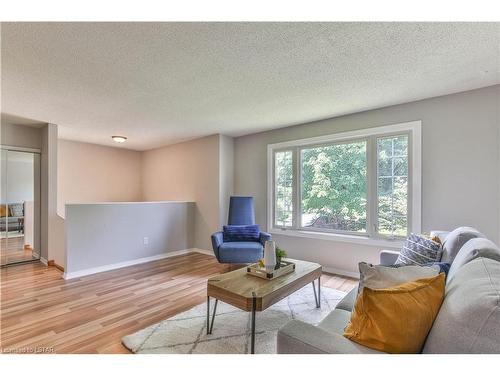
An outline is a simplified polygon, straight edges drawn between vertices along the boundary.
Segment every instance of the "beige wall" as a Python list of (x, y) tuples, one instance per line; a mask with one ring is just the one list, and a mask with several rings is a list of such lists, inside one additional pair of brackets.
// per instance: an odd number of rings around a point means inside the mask
[(65, 140), (58, 140), (58, 179), (57, 183), (58, 193), (58, 213), (64, 217), (64, 203), (114, 202), (119, 201), (142, 201), (141, 174), (141, 152)]
[(143, 152), (142, 157), (142, 174), (143, 196), (144, 201), (167, 200), (183, 200), (196, 202), (195, 219), (195, 237), (194, 246), (203, 249), (211, 249), (210, 237), (219, 227), (219, 147), (220, 135), (211, 136)]
[(64, 216), (64, 203), (112, 202), (121, 201), (154, 201), (175, 200), (196, 202), (194, 225), (194, 246), (203, 249), (211, 249), (210, 237), (227, 219), (227, 204), (233, 189), (233, 139), (227, 136), (215, 135), (143, 152), (138, 152), (59, 139), (58, 156), (58, 207), (60, 214)]
[[(251, 195), (255, 197), (257, 223), (266, 228), (266, 211), (267, 199), (266, 182), (267, 158), (266, 149), (268, 144), (346, 131), (417, 120), (422, 120), (423, 147), (422, 230), (440, 229), (449, 230), (461, 225), (473, 225), (498, 244), (500, 223), (499, 190), (500, 177), (499, 160), (499, 121), (498, 114), (500, 89), (498, 85), (491, 87), (404, 104), (281, 129), (236, 138), (234, 146), (235, 160), (235, 193), (239, 195)], [(377, 262), (379, 247), (370, 247), (330, 241), (275, 235), (275, 240), (293, 256), (318, 261), (330, 268), (356, 272), (358, 261)]]

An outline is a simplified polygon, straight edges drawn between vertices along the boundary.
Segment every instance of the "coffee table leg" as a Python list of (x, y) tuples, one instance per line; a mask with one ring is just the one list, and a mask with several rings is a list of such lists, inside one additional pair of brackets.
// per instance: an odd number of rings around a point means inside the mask
[(218, 301), (218, 299), (215, 300), (214, 308), (213, 312), (212, 319), (210, 326), (209, 334), (211, 334), (213, 329), (213, 326), (215, 318), (216, 312)]
[(210, 320), (210, 298), (211, 297), (207, 296), (207, 334), (211, 334), (213, 329), (213, 326), (215, 318), (218, 301), (218, 299), (215, 300), (214, 308), (212, 318), (211, 322)]
[(210, 298), (211, 297), (207, 296), (207, 334), (210, 334)]
[(255, 328), (256, 308), (256, 298), (254, 292), (253, 295), (252, 303), (251, 320), (251, 354), (255, 354)]
[(317, 309), (321, 307), (321, 282), (320, 277), (316, 280), (318, 280), (318, 290), (316, 293), (315, 281), (312, 281), (312, 283), (314, 294), (316, 305)]
[(321, 308), (321, 277), (322, 276), (318, 277), (318, 308)]

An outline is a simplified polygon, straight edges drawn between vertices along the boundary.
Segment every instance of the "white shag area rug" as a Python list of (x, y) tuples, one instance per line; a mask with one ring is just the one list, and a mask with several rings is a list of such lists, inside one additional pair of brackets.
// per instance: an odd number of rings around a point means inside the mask
[[(189, 310), (173, 317), (122, 338), (122, 343), (134, 353), (185, 354), (239, 354), (250, 353), (250, 313), (219, 301), (212, 333), (207, 336), (206, 329), (206, 303), (200, 304)], [(325, 287), (321, 287), (321, 309), (316, 308), (313, 289), (310, 284), (262, 312), (256, 312), (256, 329), (255, 354), (276, 354), (276, 346), (277, 330), (289, 321), (295, 319), (301, 320), (313, 324), (318, 324), (338, 303), (347, 293)], [(216, 299), (211, 298), (211, 313)]]

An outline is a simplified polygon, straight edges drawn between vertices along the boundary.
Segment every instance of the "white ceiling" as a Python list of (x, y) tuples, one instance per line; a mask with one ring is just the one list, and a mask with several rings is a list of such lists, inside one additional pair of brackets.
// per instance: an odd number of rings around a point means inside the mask
[(3, 23), (1, 32), (2, 66), (2, 112), (58, 124), (62, 138), (112, 145), (110, 135), (126, 135), (130, 140), (121, 147), (143, 150), (215, 133), (235, 136), (456, 92), (492, 85), (500, 82), (500, 23), (173, 23)]

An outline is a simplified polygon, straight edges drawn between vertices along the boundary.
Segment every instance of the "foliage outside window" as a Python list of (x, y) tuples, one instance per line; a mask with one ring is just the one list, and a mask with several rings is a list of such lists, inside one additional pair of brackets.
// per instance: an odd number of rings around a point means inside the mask
[(366, 141), (346, 143), (310, 148), (301, 150), (302, 187), (301, 216), (301, 227), (309, 227), (358, 232), (367, 232), (367, 188)]

